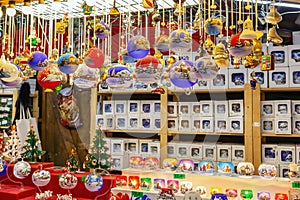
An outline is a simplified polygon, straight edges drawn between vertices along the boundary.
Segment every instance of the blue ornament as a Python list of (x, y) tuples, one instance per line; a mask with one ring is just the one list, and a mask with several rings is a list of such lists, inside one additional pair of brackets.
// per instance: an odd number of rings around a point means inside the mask
[(149, 42), (145, 37), (138, 35), (136, 36), (135, 36), (130, 39), (129, 40), (127, 44), (127, 51), (129, 55), (133, 58), (134, 58), (138, 59), (143, 58), (148, 55), (150, 51), (150, 47)]
[(0, 176), (4, 175), (5, 174), (6, 174), (7, 169), (7, 165), (6, 161), (3, 160), (1, 156), (0, 161)]
[(183, 59), (179, 61), (178, 61), (171, 66), (169, 74), (171, 82), (176, 86), (182, 88), (189, 88), (196, 84), (197, 80), (191, 73), (191, 69), (193, 66), (194, 65), (193, 62)]
[(108, 69), (106, 74), (107, 76), (107, 77), (106, 81), (109, 87), (114, 88), (127, 88), (131, 86), (133, 82), (133, 79), (131, 71), (129, 70), (127, 66), (119, 64), (118, 64), (114, 66), (113, 66)]
[(71, 74), (75, 72), (77, 70), (79, 62), (78, 61), (77, 57), (70, 53), (66, 53), (59, 58), (58, 63), (59, 68), (63, 73), (67, 74)]
[(48, 65), (48, 62), (46, 54), (45, 54), (41, 52), (37, 51), (33, 53), (28, 60), (28, 65), (34, 70), (40, 71), (41, 70)]
[(87, 176), (85, 180), (85, 187), (88, 191), (92, 192), (96, 192), (102, 189), (103, 185), (103, 180), (102, 176), (98, 175), (100, 174), (93, 173), (88, 175)]
[(192, 42), (192, 38), (189, 32), (188, 32), (185, 30), (180, 29), (173, 31), (170, 35), (169, 39), (170, 45), (170, 50), (176, 52), (180, 53), (187, 52), (191, 47)]

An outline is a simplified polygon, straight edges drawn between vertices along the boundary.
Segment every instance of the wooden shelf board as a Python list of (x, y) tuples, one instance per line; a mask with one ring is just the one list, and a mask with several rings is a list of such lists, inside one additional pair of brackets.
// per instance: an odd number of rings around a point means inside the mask
[(267, 134), (262, 134), (262, 137), (300, 137), (300, 134), (277, 134), (273, 133), (275, 134), (269, 133)]
[[(224, 93), (235, 92), (244, 92), (244, 88), (232, 88), (230, 89), (207, 89), (193, 90), (190, 92), (195, 93), (221, 93), (226, 92)], [(174, 91), (169, 91), (169, 94), (176, 93), (183, 93), (186, 91), (184, 90), (176, 90)]]
[(100, 95), (107, 95), (122, 94), (154, 94), (156, 93), (152, 93), (151, 90), (130, 90), (122, 89), (124, 90), (108, 91), (98, 91), (97, 94)]
[(222, 133), (217, 132), (219, 133), (213, 132), (191, 132), (193, 131), (189, 132), (173, 131), (169, 131), (168, 133), (169, 135), (184, 134), (189, 134), (204, 135), (209, 135), (224, 136), (222, 135), (227, 136), (239, 136), (243, 137), (244, 135), (245, 134), (239, 133), (224, 133), (220, 132)]
[(266, 92), (298, 92), (300, 91), (300, 87), (296, 87), (294, 88), (261, 88), (261, 91)]
[(144, 134), (151, 133), (157, 133), (160, 131), (158, 130), (147, 130), (149, 131), (141, 130), (102, 130), (103, 132), (112, 133), (146, 133)]

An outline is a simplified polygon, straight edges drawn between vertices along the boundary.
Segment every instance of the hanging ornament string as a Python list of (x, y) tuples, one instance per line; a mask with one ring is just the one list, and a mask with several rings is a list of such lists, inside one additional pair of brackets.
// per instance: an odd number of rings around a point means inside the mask
[(243, 22), (242, 17), (242, 1), (239, 1), (239, 18), (238, 23), (239, 27)]
[(255, 14), (256, 18), (255, 25), (255, 29), (257, 32), (258, 28), (258, 0), (256, 0), (255, 5)]
[(182, 29), (182, 15), (181, 11), (182, 7), (181, 8), (182, 0), (179, 0), (179, 4), (177, 5), (178, 7), (179, 12), (178, 17), (178, 29)]
[(81, 56), (82, 59), (83, 57), (84, 56), (87, 45), (86, 42), (87, 44), (87, 36), (86, 38), (87, 29), (86, 24), (87, 26), (86, 20), (86, 16), (84, 16), (83, 29), (84, 27), (83, 34), (83, 44), (82, 44), (83, 46), (83, 50)]
[(23, 18), (23, 12), (21, 15), (21, 20), (20, 18), (21, 22), (18, 23), (18, 42), (17, 46), (19, 47), (18, 50), (18, 55), (20, 55), (20, 51), (22, 47), (21, 40), (22, 42), (22, 31), (21, 31), (23, 27), (22, 28)]
[(229, 32), (229, 27), (228, 29), (229, 25), (229, 18), (228, 20), (229, 16), (228, 3), (227, 1), (225, 2), (226, 16), (225, 26), (226, 28), (226, 37), (228, 40)]
[(94, 11), (93, 24), (94, 22), (93, 31), (93, 44), (95, 47), (96, 43), (96, 3), (94, 6)]
[[(220, 0), (219, 7), (219, 17), (221, 22), (223, 23), (223, 19), (222, 8), (222, 0)], [(221, 38), (223, 37), (222, 31), (221, 31), (218, 37)], [(227, 30), (227, 25), (226, 28)]]
[[(11, 40), (12, 32), (11, 28), (12, 24), (12, 18), (13, 17), (9, 16), (9, 22), (8, 37), (8, 42), (7, 40), (8, 45), (8, 49), (7, 53), (10, 57), (11, 45), (10, 47), (11, 43)], [(8, 57), (7, 59), (9, 59)]]
[(57, 28), (56, 25), (57, 21), (56, 20), (56, 10), (53, 12), (55, 12), (54, 19), (54, 50), (56, 47), (56, 43), (57, 39), (56, 36), (57, 38), (56, 32), (57, 34), (56, 29)]
[(146, 18), (145, 21), (146, 26), (145, 27), (145, 33), (146, 31), (145, 36), (148, 41), (148, 14), (146, 11), (145, 18)]
[[(37, 40), (41, 39), (40, 38), (40, 30), (39, 26), (40, 22), (40, 14), (38, 11), (37, 22), (37, 31), (36, 29), (37, 35)], [(37, 50), (39, 50), (39, 48), (37, 45)]]
[(199, 0), (199, 7), (198, 9), (199, 13), (198, 13), (200, 18), (199, 27), (199, 37), (200, 35), (199, 39), (199, 43), (201, 47), (203, 43), (203, 41), (202, 43), (203, 35), (203, 18), (202, 11), (203, 9), (201, 0)]
[(210, 0), (208, 0), (208, 18), (210, 21), (211, 17), (211, 13)]
[(203, 23), (202, 30), (203, 28), (202, 32), (203, 36), (203, 41), (207, 40), (206, 39), (206, 35), (204, 29), (204, 24), (206, 20), (206, 0), (204, 0), (203, 3), (203, 13), (204, 11), (203, 16)]
[(10, 56), (11, 54), (11, 58), (13, 58), (15, 54), (14, 51), (14, 45), (15, 33), (16, 35), (15, 30), (15, 19), (16, 18), (12, 17), (12, 41), (11, 52)]
[(30, 39), (30, 45), (29, 43), (30, 49), (30, 53), (32, 53), (32, 38), (33, 40), (32, 36), (33, 37), (32, 33), (33, 35), (34, 26), (33, 19), (34, 21), (33, 16), (33, 14), (31, 14), (30, 17), (30, 37), (29, 35)]
[(4, 27), (3, 41), (2, 50), (2, 54), (4, 52), (5, 48), (6, 44), (5, 46), (6, 42), (7, 28), (7, 15), (8, 17), (7, 13), (5, 16)]
[[(162, 0), (163, 3), (162, 8), (163, 8), (162, 11), (162, 19), (161, 26), (165, 27), (163, 26), (167, 25), (165, 23), (165, 8), (164, 10), (165, 5), (163, 4), (165, 4), (165, 0)], [(163, 32), (164, 32), (164, 31), (163, 30)]]
[(231, 8), (231, 24), (229, 28), (231, 29), (229, 30), (231, 30), (235, 29), (234, 20), (234, 7), (233, 0), (231, 0), (231, 6), (230, 4)]

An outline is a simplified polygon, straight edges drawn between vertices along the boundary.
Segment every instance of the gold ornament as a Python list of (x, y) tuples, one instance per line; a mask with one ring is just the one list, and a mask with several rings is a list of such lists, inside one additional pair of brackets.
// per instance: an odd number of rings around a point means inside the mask
[(211, 39), (210, 36), (208, 36), (205, 41), (204, 44), (204, 48), (207, 52), (207, 53), (211, 55), (213, 52), (213, 48), (214, 50), (215, 45)]
[(280, 44), (284, 41), (283, 40), (278, 34), (276, 30), (276, 28), (274, 25), (273, 27), (269, 29), (268, 35), (267, 37), (267, 41), (271, 42), (275, 44)]
[(220, 43), (216, 45), (213, 52), (213, 56), (215, 61), (219, 68), (227, 68), (229, 65), (229, 56), (223, 43), (222, 42), (218, 42)]
[(282, 20), (282, 17), (275, 7), (276, 6), (270, 6), (270, 12), (266, 15), (265, 19), (267, 23), (270, 23), (274, 25), (278, 23)]
[(253, 28), (253, 23), (249, 16), (248, 16), (246, 20), (244, 22), (244, 27), (242, 32), (240, 36), (240, 39), (250, 39), (248, 40), (256, 39), (257, 37), (257, 35)]

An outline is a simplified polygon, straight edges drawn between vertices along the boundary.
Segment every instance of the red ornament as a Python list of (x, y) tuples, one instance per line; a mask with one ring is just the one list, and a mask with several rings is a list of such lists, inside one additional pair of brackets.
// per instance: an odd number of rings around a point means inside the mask
[(150, 84), (156, 82), (160, 80), (160, 76), (162, 72), (162, 67), (158, 58), (157, 58), (153, 56), (149, 55), (144, 58), (140, 59), (136, 64), (135, 75), (136, 73), (136, 79), (144, 83), (148, 83)]
[(127, 193), (123, 193), (119, 192), (120, 193), (115, 194), (112, 196), (111, 196), (110, 200), (129, 200), (130, 199), (128, 194)]
[(63, 77), (62, 72), (60, 72), (58, 68), (54, 67), (55, 66), (48, 65), (48, 66), (38, 72), (37, 79), (40, 86), (46, 89), (53, 89), (60, 85)]
[(240, 39), (240, 36), (242, 32), (240, 30), (236, 35), (232, 35), (230, 39), (231, 46), (236, 46), (236, 44), (240, 41), (244, 46), (245, 41), (247, 41), (251, 42), (253, 40), (250, 40)]
[(85, 62), (88, 67), (93, 68), (97, 68), (101, 67), (104, 63), (104, 59), (105, 59), (103, 52), (99, 49), (95, 47), (93, 47), (88, 50), (84, 59)]

